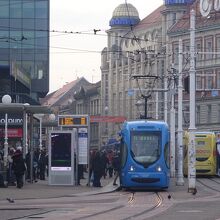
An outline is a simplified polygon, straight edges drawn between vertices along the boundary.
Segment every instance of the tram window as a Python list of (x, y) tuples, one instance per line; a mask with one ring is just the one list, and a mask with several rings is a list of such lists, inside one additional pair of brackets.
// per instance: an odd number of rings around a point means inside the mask
[(141, 163), (152, 163), (156, 161), (159, 158), (160, 154), (160, 136), (161, 136), (160, 132), (148, 132), (142, 131), (144, 132), (137, 131), (139, 132), (134, 131), (132, 132), (131, 133), (131, 151), (133, 155), (134, 160)]
[(121, 167), (124, 167), (127, 160), (127, 154), (128, 152), (126, 143), (122, 140), (121, 141), (121, 150), (120, 148), (121, 154), (120, 152), (121, 156)]
[(170, 158), (169, 151), (169, 145), (167, 142), (165, 145), (164, 152), (164, 156), (166, 165), (169, 169), (170, 166), (169, 159)]
[(197, 146), (205, 146), (206, 142), (204, 141), (197, 141)]

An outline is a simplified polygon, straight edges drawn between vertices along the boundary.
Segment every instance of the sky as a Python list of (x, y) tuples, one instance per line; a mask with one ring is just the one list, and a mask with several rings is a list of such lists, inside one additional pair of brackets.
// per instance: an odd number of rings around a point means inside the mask
[[(100, 69), (101, 61), (101, 52), (107, 45), (107, 41), (106, 30), (110, 29), (109, 22), (112, 17), (112, 14), (115, 8), (120, 4), (125, 3), (126, 0), (61, 0), (52, 0), (50, 3), (50, 84), (49, 93), (63, 87), (65, 84), (74, 80), (78, 77), (85, 77), (89, 82), (94, 83), (101, 80), (101, 73)], [(135, 6), (139, 13), (140, 20), (144, 18), (154, 10), (163, 4), (163, 0), (127, 0), (127, 2)], [(95, 36), (93, 29), (100, 30)]]

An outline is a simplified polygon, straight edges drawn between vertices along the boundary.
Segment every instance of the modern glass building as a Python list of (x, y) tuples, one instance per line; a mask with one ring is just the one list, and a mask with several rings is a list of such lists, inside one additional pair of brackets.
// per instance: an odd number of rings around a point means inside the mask
[(7, 94), (11, 95), (13, 102), (23, 103), (27, 102), (31, 104), (38, 104), (39, 98), (45, 96), (49, 90), (49, 0), (0, 0), (0, 96)]

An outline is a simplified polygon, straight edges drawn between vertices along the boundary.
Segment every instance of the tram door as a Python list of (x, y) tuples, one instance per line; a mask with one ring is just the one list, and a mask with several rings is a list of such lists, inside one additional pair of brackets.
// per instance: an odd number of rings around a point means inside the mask
[(216, 165), (217, 169), (217, 175), (220, 176), (220, 133), (219, 133), (215, 136), (217, 136), (216, 144), (217, 154), (217, 167)]

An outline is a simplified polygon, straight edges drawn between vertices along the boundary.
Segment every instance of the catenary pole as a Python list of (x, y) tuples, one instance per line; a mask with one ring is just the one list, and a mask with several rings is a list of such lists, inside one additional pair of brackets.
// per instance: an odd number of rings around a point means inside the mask
[(174, 101), (175, 91), (175, 87), (174, 78), (172, 81), (171, 98), (171, 102), (170, 119), (170, 136), (171, 142), (170, 140), (171, 149), (170, 155), (171, 153), (171, 162), (170, 166), (171, 166), (170, 172), (171, 177), (175, 178), (175, 169), (176, 171), (175, 164), (175, 112)]
[(190, 71), (189, 69), (190, 77), (190, 116), (189, 137), (188, 158), (188, 192), (194, 192), (196, 188), (196, 180), (195, 159), (195, 129), (196, 131), (195, 122), (195, 11), (192, 9), (190, 13)]
[(177, 129), (178, 135), (177, 156), (178, 160), (177, 165), (177, 178), (176, 185), (180, 186), (184, 185), (183, 172), (183, 135), (182, 118), (183, 120), (182, 113), (183, 115), (182, 109), (183, 93), (182, 95), (183, 90), (182, 79), (182, 72), (183, 50), (182, 39), (179, 39), (179, 69), (178, 88), (178, 131)]

